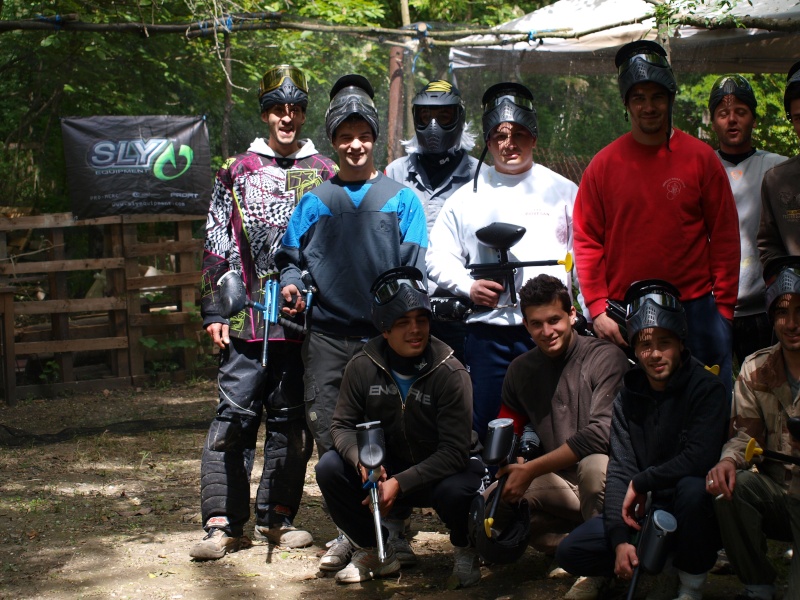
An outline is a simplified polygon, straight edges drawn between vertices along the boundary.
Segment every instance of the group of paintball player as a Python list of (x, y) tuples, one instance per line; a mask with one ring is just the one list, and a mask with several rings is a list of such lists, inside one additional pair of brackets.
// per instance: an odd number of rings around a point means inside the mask
[[(482, 154), (478, 160), (468, 154), (475, 144), (459, 89), (444, 80), (430, 81), (413, 99), (414, 138), (403, 143), (408, 154), (379, 171), (373, 157), (381, 123), (370, 81), (357, 74), (342, 76), (332, 87), (324, 125), (338, 162), (319, 154), (312, 141), (300, 137), (310, 97), (306, 77), (298, 68), (282, 64), (267, 70), (259, 85), (260, 112), (270, 134), (226, 161), (216, 176), (206, 230), (202, 290), (203, 325), (219, 349), (219, 405), (204, 445), (201, 464), (201, 508), (205, 537), (189, 551), (196, 560), (214, 560), (250, 546), (250, 480), (260, 422), (266, 417), (263, 469), (256, 496), (253, 538), (288, 549), (310, 546), (313, 535), (296, 525), (308, 461), (317, 446), (316, 479), (338, 536), (328, 542), (318, 568), (345, 585), (393, 575), (418, 561), (406, 532), (414, 507), (432, 507), (449, 531), (454, 554), (449, 588), (477, 585), (483, 564), (518, 561), (529, 544), (552, 559), (548, 577), (577, 577), (564, 598), (590, 600), (637, 583), (640, 567), (653, 581), (647, 599), (700, 600), (709, 570), (726, 559), (744, 586), (736, 598), (775, 599), (777, 573), (767, 556), (767, 540), (800, 541), (800, 416), (800, 156), (790, 159), (752, 147), (758, 106), (751, 84), (739, 74), (722, 75), (710, 89), (708, 108), (719, 151), (672, 126), (672, 109), (678, 86), (664, 48), (652, 41), (634, 41), (621, 47), (614, 58), (629, 132), (598, 152), (577, 185), (533, 160), (539, 127), (531, 89), (515, 81), (491, 85), (482, 96)], [(788, 73), (784, 99), (786, 114), (800, 139), (800, 61)], [(785, 598), (800, 598), (800, 553), (793, 554)], [(241, 289), (248, 300), (232, 304), (231, 289)], [(664, 560), (652, 561), (655, 538)]]

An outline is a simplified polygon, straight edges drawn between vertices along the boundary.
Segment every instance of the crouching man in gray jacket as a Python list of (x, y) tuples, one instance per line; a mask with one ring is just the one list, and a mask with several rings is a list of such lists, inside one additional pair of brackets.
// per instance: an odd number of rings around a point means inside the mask
[(347, 364), (331, 428), (334, 448), (323, 455), (316, 468), (317, 480), (333, 519), (356, 549), (349, 564), (335, 575), (338, 583), (355, 583), (396, 574), (402, 566), (417, 561), (407, 540), (383, 529), (386, 557), (379, 561), (376, 534), (364, 485), (369, 473), (359, 462), (356, 431), (358, 424), (378, 420), (384, 430), (386, 451), (378, 488), (382, 516), (407, 512), (412, 507), (433, 507), (448, 528), (455, 555), (455, 564), (449, 587), (464, 587), (478, 583), (481, 576), (477, 552), (469, 546), (467, 525), (470, 504), (481, 488), (484, 465), (479, 459), (469, 459), (478, 441), (472, 430), (472, 388), (467, 370), (454, 357), (451, 348), (430, 334), (430, 305), (422, 272), (413, 267), (399, 267), (381, 274), (372, 286), (372, 320), (382, 335), (374, 338)]

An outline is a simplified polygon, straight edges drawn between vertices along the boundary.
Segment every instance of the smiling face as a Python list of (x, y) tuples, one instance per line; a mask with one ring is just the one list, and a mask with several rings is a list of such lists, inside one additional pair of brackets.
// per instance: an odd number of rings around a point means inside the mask
[(664, 390), (670, 377), (677, 371), (681, 363), (681, 354), (684, 348), (683, 344), (676, 334), (666, 329), (658, 327), (642, 329), (637, 336), (634, 349), (636, 357), (645, 373), (652, 388), (658, 391)]
[(282, 156), (287, 156), (297, 151), (300, 147), (299, 138), (302, 127), (306, 119), (305, 111), (300, 106), (292, 104), (285, 104), (281, 105), (274, 105), (261, 114), (262, 121), (268, 124), (270, 135), (267, 143), (273, 151)]
[(712, 126), (718, 138), (721, 151), (731, 154), (739, 154), (749, 152), (752, 148), (752, 132), (755, 122), (755, 117), (749, 106), (731, 94), (724, 97), (715, 109), (712, 122)]
[(334, 134), (332, 142), (339, 159), (339, 178), (345, 181), (360, 181), (370, 179), (374, 174), (373, 152), (374, 136), (371, 128), (365, 119), (355, 118), (357, 119), (347, 119), (338, 126)]
[(773, 311), (774, 328), (776, 336), (784, 352), (800, 352), (800, 295), (792, 294), (786, 294), (776, 299)]
[(532, 136), (528, 129), (516, 123), (504, 122), (497, 126), (491, 133), (487, 142), (488, 148), (493, 158), (495, 168), (498, 172), (508, 174), (519, 174), (529, 170), (533, 164), (532, 151), (536, 144), (536, 138)]
[(652, 82), (635, 84), (630, 90), (628, 94), (626, 106), (630, 116), (633, 137), (638, 142), (649, 145), (661, 145), (666, 139), (667, 129), (669, 125), (670, 95), (667, 89), (662, 85)]
[(403, 357), (415, 357), (421, 355), (427, 346), (430, 338), (430, 316), (427, 310), (421, 309), (415, 309), (404, 314), (395, 321), (389, 331), (383, 332), (384, 337), (392, 349), (399, 355)]
[(562, 302), (558, 299), (554, 299), (550, 304), (527, 306), (524, 311), (524, 323), (528, 332), (539, 349), (547, 356), (551, 358), (556, 358), (562, 355), (569, 347), (573, 334), (572, 323), (576, 314), (575, 306), (571, 306), (569, 312), (565, 311)]

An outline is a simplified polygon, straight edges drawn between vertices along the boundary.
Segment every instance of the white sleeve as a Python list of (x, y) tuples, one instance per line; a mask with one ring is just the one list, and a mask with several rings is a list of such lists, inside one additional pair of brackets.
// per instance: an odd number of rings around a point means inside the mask
[(426, 262), (429, 279), (435, 282), (439, 287), (457, 295), (469, 296), (470, 289), (474, 281), (465, 267), (469, 259), (469, 254), (463, 245), (464, 236), (454, 209), (458, 205), (457, 198), (458, 194), (454, 194), (445, 204), (439, 214), (430, 232)]

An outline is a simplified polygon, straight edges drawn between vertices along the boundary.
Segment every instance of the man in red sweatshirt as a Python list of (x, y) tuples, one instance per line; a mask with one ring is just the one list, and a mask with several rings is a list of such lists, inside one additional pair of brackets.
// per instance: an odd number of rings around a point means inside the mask
[(678, 88), (664, 49), (655, 42), (639, 41), (623, 45), (615, 58), (621, 95), (631, 122), (631, 130), (598, 152), (583, 175), (574, 210), (575, 254), (581, 289), (592, 318), (596, 335), (627, 346), (617, 324), (606, 313), (606, 300), (621, 298), (634, 281), (656, 278), (671, 281), (678, 289), (689, 322), (687, 344), (694, 356), (709, 366), (718, 365), (728, 398), (732, 393), (732, 321), (737, 298), (740, 252), (737, 211), (726, 173), (709, 146), (672, 126), (672, 105)]

